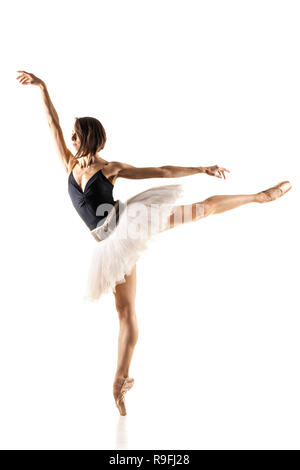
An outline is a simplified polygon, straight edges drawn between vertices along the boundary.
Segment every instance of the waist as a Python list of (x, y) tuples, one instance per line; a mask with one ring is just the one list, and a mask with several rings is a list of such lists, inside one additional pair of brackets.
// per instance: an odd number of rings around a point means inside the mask
[(109, 229), (109, 225), (115, 224), (115, 226), (117, 226), (119, 221), (120, 213), (120, 200), (117, 200), (109, 213), (105, 218), (101, 220), (95, 229), (89, 231), (92, 235), (97, 241), (100, 241), (104, 238), (99, 236), (101, 232), (107, 233), (108, 229)]

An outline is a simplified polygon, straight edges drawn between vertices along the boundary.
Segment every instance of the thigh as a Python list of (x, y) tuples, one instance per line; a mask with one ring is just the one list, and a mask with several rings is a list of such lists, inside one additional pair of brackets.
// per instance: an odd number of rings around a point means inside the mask
[(114, 293), (116, 306), (117, 308), (134, 307), (135, 303), (136, 293), (136, 264), (132, 270), (130, 274), (125, 276), (125, 282), (116, 286), (116, 292)]
[(165, 230), (171, 229), (178, 226), (192, 222), (194, 222), (205, 216), (204, 209), (204, 202), (198, 202), (194, 203), (185, 205), (177, 205), (173, 207), (173, 211), (169, 218), (169, 222)]

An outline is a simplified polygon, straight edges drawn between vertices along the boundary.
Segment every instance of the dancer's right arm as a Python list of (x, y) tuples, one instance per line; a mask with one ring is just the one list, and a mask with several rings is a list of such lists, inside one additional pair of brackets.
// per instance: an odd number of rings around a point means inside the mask
[(50, 98), (45, 82), (40, 79), (36, 76), (34, 74), (23, 71), (17, 71), (21, 73), (21, 75), (17, 77), (21, 83), (25, 85), (29, 84), (39, 86), (42, 94), (42, 98), (46, 115), (52, 136), (53, 136), (55, 145), (60, 158), (67, 172), (69, 171), (69, 166), (70, 162), (74, 157), (71, 151), (67, 147), (64, 138), (62, 130), (60, 126), (59, 118), (57, 113)]

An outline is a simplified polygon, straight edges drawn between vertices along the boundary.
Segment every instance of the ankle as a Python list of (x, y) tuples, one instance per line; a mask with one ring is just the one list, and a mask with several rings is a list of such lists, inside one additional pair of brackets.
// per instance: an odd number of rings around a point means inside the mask
[(123, 380), (128, 377), (128, 374), (124, 373), (116, 373), (114, 378), (114, 382), (122, 381)]
[(256, 193), (253, 195), (254, 201), (255, 202), (259, 203), (264, 202), (266, 201), (266, 197), (262, 191), (257, 193)]

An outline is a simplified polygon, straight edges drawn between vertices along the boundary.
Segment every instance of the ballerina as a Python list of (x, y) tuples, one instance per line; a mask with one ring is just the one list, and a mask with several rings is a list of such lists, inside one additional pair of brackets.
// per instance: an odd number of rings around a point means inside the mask
[(135, 308), (136, 286), (136, 263), (156, 234), (184, 223), (194, 222), (213, 214), (221, 213), (249, 203), (264, 203), (274, 201), (288, 192), (292, 187), (289, 181), (283, 181), (272, 187), (253, 194), (239, 195), (215, 195), (195, 203), (184, 205), (175, 205), (176, 201), (184, 192), (181, 184), (172, 184), (157, 186), (141, 192), (124, 201), (113, 199), (113, 189), (117, 178), (139, 179), (150, 178), (174, 178), (203, 173), (212, 176), (226, 179), (225, 173), (230, 171), (217, 165), (206, 167), (185, 167), (168, 165), (159, 167), (138, 167), (119, 161), (108, 162), (99, 155), (106, 142), (106, 135), (104, 127), (98, 119), (91, 117), (76, 118), (73, 126), (72, 138), (75, 154), (70, 151), (65, 142), (58, 115), (51, 101), (45, 82), (33, 74), (19, 70), (17, 79), (21, 85), (34, 85), (40, 88), (48, 122), (59, 156), (68, 175), (68, 191), (75, 208), (97, 242), (93, 255), (87, 282), (86, 299), (93, 301), (99, 299), (102, 294), (113, 292), (120, 325), (118, 344), (118, 360), (113, 385), (113, 395), (120, 415), (126, 416), (126, 409), (124, 395), (134, 385), (134, 379), (129, 376), (129, 368), (136, 343), (138, 339), (138, 327)]

